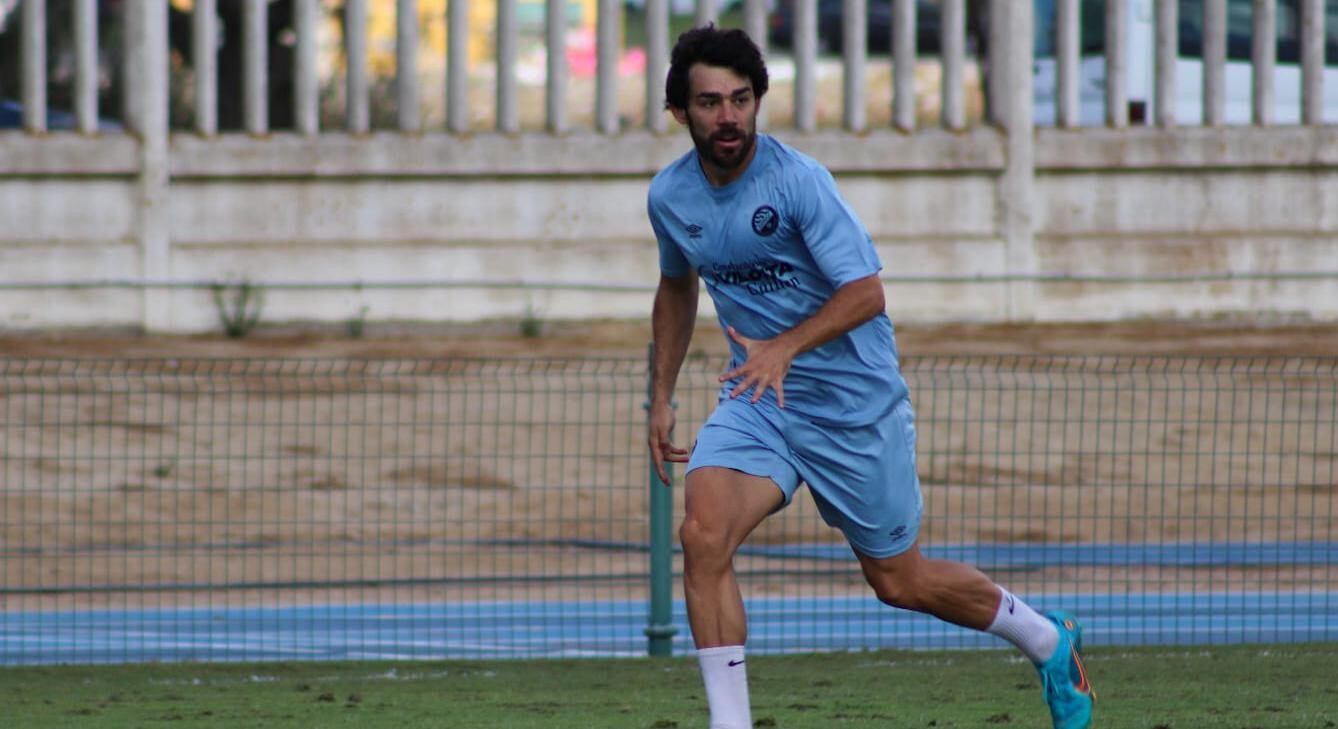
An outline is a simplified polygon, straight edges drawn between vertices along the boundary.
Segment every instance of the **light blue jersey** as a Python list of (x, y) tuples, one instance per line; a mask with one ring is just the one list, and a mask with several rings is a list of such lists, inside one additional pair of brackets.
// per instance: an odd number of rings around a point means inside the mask
[[(759, 133), (755, 157), (740, 178), (717, 189), (706, 180), (694, 149), (661, 171), (651, 183), (648, 201), (649, 218), (659, 243), (661, 273), (678, 279), (696, 270), (712, 298), (722, 330), (730, 325), (747, 338), (772, 339), (815, 314), (841, 286), (878, 273), (882, 267), (865, 227), (841, 197), (829, 172), (813, 159), (768, 136)], [(885, 312), (814, 350), (798, 355), (785, 379), (785, 409), (818, 424), (859, 427), (876, 422), (908, 395), (898, 367), (893, 328)], [(729, 339), (733, 368), (747, 359), (743, 347)], [(769, 388), (762, 397), (774, 406), (776, 394)], [(731, 380), (721, 388), (722, 397), (738, 383)]]

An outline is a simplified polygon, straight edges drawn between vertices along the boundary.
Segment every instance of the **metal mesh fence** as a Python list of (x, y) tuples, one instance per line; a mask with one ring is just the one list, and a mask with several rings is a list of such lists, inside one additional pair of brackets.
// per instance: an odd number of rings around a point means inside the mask
[[(647, 652), (649, 491), (644, 435), (644, 360), (10, 360), (0, 360), (0, 663), (638, 655)], [(921, 544), (929, 555), (967, 560), (1042, 608), (1063, 606), (1084, 616), (1092, 643), (1193, 643), (1338, 639), (1338, 543), (1334, 525), (1338, 451), (1338, 361), (1304, 359), (1043, 357), (921, 357), (904, 362), (919, 417), (919, 464), (926, 504)], [(765, 652), (862, 648), (989, 646), (995, 640), (882, 606), (868, 594), (849, 550), (802, 492), (793, 505), (764, 523), (737, 559), (752, 622), (751, 649)], [(679, 379), (679, 441), (686, 445), (711, 410), (723, 361), (692, 356)], [(680, 599), (674, 606), (675, 650), (691, 648)]]

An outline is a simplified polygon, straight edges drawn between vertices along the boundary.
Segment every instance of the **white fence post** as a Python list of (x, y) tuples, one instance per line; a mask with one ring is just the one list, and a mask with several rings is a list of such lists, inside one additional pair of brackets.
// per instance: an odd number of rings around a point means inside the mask
[(565, 0), (547, 0), (545, 17), (546, 53), (546, 127), (549, 132), (555, 134), (562, 134), (568, 132), (567, 103), (567, 90), (568, 68), (566, 56), (567, 46), (567, 5)]
[[(744, 29), (766, 57), (768, 52), (767, 25), (767, 10), (765, 0), (744, 0)], [(761, 131), (767, 128), (767, 113), (768, 105), (764, 104), (759, 108), (756, 122), (757, 130)]]
[(843, 120), (846, 131), (858, 133), (866, 130), (866, 71), (867, 61), (866, 38), (867, 34), (866, 11), (866, 0), (843, 0)]
[(214, 136), (217, 132), (217, 51), (218, 25), (216, 0), (195, 0), (192, 10), (193, 55), (194, 75), (194, 129), (202, 136)]
[[(518, 109), (518, 98), (516, 72), (517, 60), (517, 35), (516, 0), (499, 0), (497, 7), (496, 29), (496, 64), (497, 68), (495, 113), (497, 131), (509, 134), (517, 133), (520, 128)], [(452, 0), (452, 5), (463, 0)]]
[(317, 135), (320, 126), (318, 60), (318, 31), (320, 19), (318, 0), (295, 0), (295, 21), (297, 36), (296, 42), (295, 71), (294, 117), (297, 133), (306, 136)]
[[(136, 231), (141, 253), (141, 277), (149, 282), (166, 280), (171, 275), (170, 254), (168, 123), (168, 4), (163, 0), (131, 0), (124, 7), (126, 81), (125, 88), (125, 116), (129, 128), (139, 139), (138, 155), (139, 175), (136, 193), (137, 214)], [(171, 293), (166, 289), (149, 286), (143, 290), (142, 325), (146, 331), (166, 331), (172, 328)]]
[(799, 132), (814, 132), (817, 127), (816, 102), (816, 75), (818, 38), (817, 15), (817, 0), (795, 0), (792, 44), (795, 68), (793, 112), (793, 125)]
[(965, 56), (965, 37), (966, 23), (965, 0), (944, 0), (941, 4), (941, 56), (942, 66), (941, 89), (941, 122), (943, 127), (955, 131), (961, 131), (966, 127), (965, 110), (965, 99), (963, 83)]
[(600, 0), (598, 5), (597, 26), (597, 80), (595, 117), (597, 130), (604, 134), (614, 134), (620, 127), (618, 100), (618, 81), (621, 47), (619, 35), (622, 22), (622, 6), (620, 0)]
[(268, 98), (269, 71), (268, 54), (268, 0), (247, 0), (244, 7), (244, 111), (246, 132), (258, 136), (267, 134), (269, 125)]
[(75, 98), (76, 118), (78, 131), (83, 134), (92, 134), (98, 131), (98, 41), (97, 34), (98, 12), (96, 0), (76, 0), (76, 87)]
[(1205, 126), (1219, 126), (1225, 123), (1225, 68), (1227, 53), (1227, 11), (1226, 0), (1205, 0), (1203, 10), (1203, 122)]
[(916, 122), (914, 71), (916, 60), (916, 11), (915, 0), (895, 0), (893, 8), (892, 38), (893, 58), (893, 124), (898, 131), (909, 132), (915, 130)]
[(1081, 47), (1080, 41), (1081, 7), (1079, 0), (1059, 0), (1056, 10), (1055, 25), (1056, 29), (1057, 81), (1056, 117), (1058, 126), (1062, 128), (1072, 128), (1080, 125), (1080, 77)]
[(645, 124), (647, 129), (656, 133), (664, 133), (668, 128), (668, 117), (664, 108), (665, 97), (664, 92), (670, 51), (668, 44), (669, 22), (669, 7), (668, 0), (647, 0), (645, 7), (646, 63), (646, 93)]
[(347, 0), (345, 7), (345, 44), (347, 63), (346, 110), (346, 125), (349, 132), (356, 135), (367, 134), (370, 130), (370, 109), (369, 105), (367, 4), (365, 0)]
[(1107, 0), (1105, 36), (1106, 84), (1105, 94), (1106, 106), (1106, 122), (1110, 127), (1121, 128), (1127, 127), (1129, 123), (1128, 95), (1127, 90), (1128, 48), (1128, 34), (1125, 27), (1125, 19), (1129, 11), (1128, 0)]
[(413, 133), (420, 131), (419, 104), (419, 88), (417, 68), (417, 57), (420, 37), (417, 0), (396, 0), (396, 67), (397, 123), (399, 131)]
[(1324, 93), (1323, 77), (1325, 61), (1325, 13), (1324, 0), (1301, 0), (1301, 50), (1302, 72), (1302, 124), (1315, 125), (1324, 123), (1323, 113)]
[(21, 40), (23, 61), (22, 78), (23, 126), (28, 133), (42, 133), (47, 130), (46, 19), (46, 0), (30, 0), (22, 5), (21, 12), (22, 17)]
[[(997, 70), (1005, 75), (1002, 121), (1006, 135), (1006, 164), (998, 183), (997, 198), (1000, 214), (1000, 229), (1006, 249), (1007, 273), (1026, 276), (1037, 273), (1034, 227), (1034, 188), (1035, 182), (1033, 88), (1032, 81), (1034, 8), (1031, 2), (1009, 2), (995, 5), (1001, 13), (992, 14), (991, 21), (1007, 23), (1003, 68)], [(1029, 279), (1008, 282), (1006, 317), (1012, 321), (1032, 320), (1035, 315), (1035, 283)]]
[(1252, 18), (1252, 68), (1253, 72), (1252, 121), (1255, 125), (1266, 126), (1273, 124), (1275, 113), (1274, 71), (1276, 64), (1276, 0), (1254, 0)]
[(1155, 114), (1155, 119), (1158, 126), (1164, 128), (1173, 127), (1176, 123), (1176, 106), (1178, 38), (1178, 4), (1174, 2), (1165, 2), (1157, 4), (1156, 13)]
[[(450, 132), (460, 135), (470, 130), (468, 98), (469, 94), (469, 5), (468, 0), (450, 0), (448, 9), (447, 62), (447, 127)], [(514, 17), (514, 3), (498, 6), (498, 62), (499, 84), (497, 103), (497, 122), (500, 129), (514, 133), (515, 106), (514, 57), (515, 38)], [(502, 89), (502, 74), (506, 74), (509, 89)]]
[(718, 18), (718, 11), (715, 0), (696, 0), (694, 16), (694, 26), (699, 27), (715, 22)]

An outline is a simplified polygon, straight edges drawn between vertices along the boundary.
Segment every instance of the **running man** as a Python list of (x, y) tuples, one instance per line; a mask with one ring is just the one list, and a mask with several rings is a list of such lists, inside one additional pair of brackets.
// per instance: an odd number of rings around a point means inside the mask
[[(687, 463), (685, 516), (680, 528), (688, 615), (704, 680), (712, 729), (752, 729), (745, 664), (746, 616), (732, 561), (737, 548), (766, 517), (789, 503), (800, 483), (807, 483), (825, 521), (845, 533), (874, 592), (882, 602), (999, 636), (1014, 644), (1037, 665), (1055, 729), (1088, 728), (1094, 699), (1080, 657), (1081, 627), (1065, 613), (1040, 614), (970, 565), (925, 558), (916, 546), (922, 505), (916, 468), (914, 417), (906, 384), (899, 371), (892, 324), (886, 314), (879, 260), (863, 225), (840, 195), (830, 173), (817, 162), (755, 129), (758, 110), (769, 80), (760, 51), (743, 31), (705, 27), (687, 31), (676, 41), (666, 82), (666, 107), (691, 135), (695, 148), (661, 171), (650, 185), (647, 211), (659, 245), (661, 276), (653, 308), (655, 355), (647, 438), (654, 464), (667, 483), (665, 462)], [(692, 452), (673, 444), (673, 390), (695, 326), (699, 281), (705, 282), (732, 353), (731, 365), (723, 375), (719, 404), (701, 431)]]

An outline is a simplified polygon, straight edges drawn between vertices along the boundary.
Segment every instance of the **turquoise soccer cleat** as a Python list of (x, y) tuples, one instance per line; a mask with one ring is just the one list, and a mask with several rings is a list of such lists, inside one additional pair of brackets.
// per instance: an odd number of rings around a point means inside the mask
[(1036, 665), (1043, 685), (1044, 697), (1052, 717), (1054, 729), (1088, 729), (1092, 722), (1092, 710), (1096, 697), (1091, 687), (1080, 654), (1082, 644), (1080, 624), (1069, 614), (1062, 612), (1051, 612), (1046, 615), (1058, 628), (1060, 637), (1054, 655), (1044, 663)]

